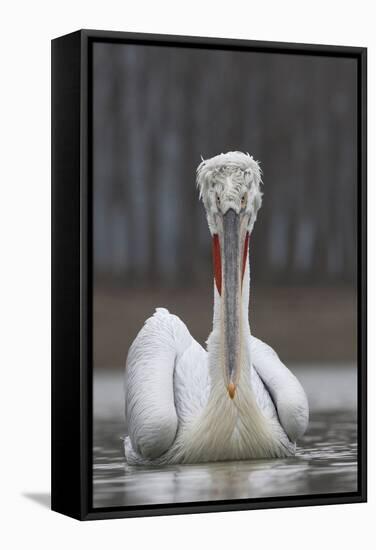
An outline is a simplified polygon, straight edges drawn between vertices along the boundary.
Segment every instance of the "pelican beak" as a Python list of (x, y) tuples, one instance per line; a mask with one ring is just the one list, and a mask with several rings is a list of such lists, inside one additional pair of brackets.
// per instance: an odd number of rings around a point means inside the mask
[(240, 375), (241, 359), (242, 303), (241, 297), (242, 293), (242, 284), (248, 249), (248, 242), (247, 221), (242, 214), (237, 214), (233, 209), (229, 209), (223, 216), (223, 229), (221, 243), (222, 268), (221, 272), (222, 278), (222, 324), (224, 348), (224, 359), (225, 377), (229, 398), (234, 399)]

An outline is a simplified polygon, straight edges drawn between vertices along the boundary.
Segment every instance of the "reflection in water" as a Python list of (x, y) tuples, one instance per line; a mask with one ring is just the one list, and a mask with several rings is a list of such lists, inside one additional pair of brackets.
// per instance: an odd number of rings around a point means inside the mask
[(285, 459), (214, 463), (193, 465), (178, 465), (148, 468), (127, 466), (125, 462), (122, 449), (123, 422), (116, 418), (96, 418), (94, 425), (94, 507), (220, 500), (327, 493), (349, 492), (357, 490), (357, 427), (355, 411), (343, 411), (312, 412), (308, 432), (300, 442), (297, 454), (294, 458)]

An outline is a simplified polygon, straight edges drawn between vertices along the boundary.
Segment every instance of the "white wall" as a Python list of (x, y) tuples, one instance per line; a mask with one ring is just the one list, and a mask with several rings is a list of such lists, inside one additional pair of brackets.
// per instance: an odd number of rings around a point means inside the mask
[[(0, 402), (1, 412), (1, 528), (0, 539), (8, 539), (5, 548), (91, 548), (128, 547), (205, 548), (257, 547), (304, 548), (354, 548), (374, 536), (375, 511), (375, 401), (370, 398), (370, 504), (353, 505), (131, 520), (120, 520), (82, 524), (51, 512), (24, 494), (48, 494), (50, 474), (49, 457), (50, 316), (49, 312), (50, 262), (50, 39), (79, 28), (91, 28), (269, 40), (369, 46), (369, 97), (373, 100), (369, 106), (370, 140), (369, 203), (375, 204), (374, 178), (375, 174), (375, 58), (376, 40), (372, 2), (314, 1), (243, 1), (219, 2), (159, 0), (154, 2), (86, 1), (49, 2), (36, 0), (31, 1), (7, 2), (2, 5), (0, 111), (1, 150), (0, 250), (1, 266), (0, 303), (2, 321)], [(375, 216), (370, 216), (370, 281), (375, 277)], [(375, 346), (372, 332), (374, 317), (370, 314), (370, 378), (371, 398), (374, 393)], [(375, 292), (371, 287), (369, 305), (375, 305)]]

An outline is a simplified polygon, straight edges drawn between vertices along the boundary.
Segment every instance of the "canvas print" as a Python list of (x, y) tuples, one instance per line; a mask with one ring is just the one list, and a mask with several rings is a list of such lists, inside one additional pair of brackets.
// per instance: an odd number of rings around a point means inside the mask
[(348, 57), (175, 46), (97, 42), (92, 49), (93, 219), (93, 508), (99, 508), (353, 493), (358, 490), (357, 385), (357, 60)]

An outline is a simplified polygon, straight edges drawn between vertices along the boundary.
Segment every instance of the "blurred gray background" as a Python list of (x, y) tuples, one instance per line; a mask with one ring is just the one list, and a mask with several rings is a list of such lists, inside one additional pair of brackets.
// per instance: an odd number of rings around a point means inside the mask
[(160, 305), (182, 317), (195, 338), (203, 345), (211, 329), (212, 288), (211, 242), (204, 211), (195, 186), (195, 171), (201, 155), (205, 158), (231, 150), (247, 151), (262, 163), (264, 200), (251, 239), (250, 255), (252, 284), (250, 314), (252, 332), (273, 346), (284, 361), (302, 364), (354, 364), (356, 357), (356, 178), (357, 166), (356, 135), (356, 61), (351, 59), (266, 53), (251, 53), (182, 48), (96, 43), (94, 47), (94, 113), (94, 367), (123, 368), (129, 346), (146, 318)]

